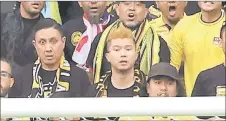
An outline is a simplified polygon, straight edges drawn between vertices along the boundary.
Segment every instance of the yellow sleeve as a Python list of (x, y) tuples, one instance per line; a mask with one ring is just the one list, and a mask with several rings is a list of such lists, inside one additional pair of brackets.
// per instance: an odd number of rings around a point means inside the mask
[(169, 46), (171, 55), (170, 59), (170, 63), (179, 70), (182, 60), (183, 54), (183, 39), (184, 33), (183, 31), (185, 27), (184, 26), (184, 22), (180, 21), (175, 27), (172, 32), (172, 35), (171, 35), (169, 40), (168, 41)]

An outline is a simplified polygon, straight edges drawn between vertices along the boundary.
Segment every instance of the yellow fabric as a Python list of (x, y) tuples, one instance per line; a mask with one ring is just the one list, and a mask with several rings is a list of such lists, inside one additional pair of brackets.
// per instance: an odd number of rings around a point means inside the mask
[[(141, 57), (140, 70), (143, 71), (147, 76), (149, 73), (151, 65), (153, 65), (159, 62), (160, 60), (159, 54), (160, 48), (160, 42), (157, 33), (151, 29), (146, 20), (143, 26), (145, 27), (141, 30), (140, 31), (141, 34), (140, 34), (139, 38), (136, 38), (137, 43), (135, 47), (140, 48), (140, 54), (144, 53), (142, 59)], [(112, 24), (108, 27), (107, 27), (100, 38), (95, 55), (94, 60), (94, 75), (95, 75), (94, 79), (94, 83), (95, 83), (99, 82), (100, 78), (101, 67), (103, 56), (104, 49), (107, 39), (107, 37), (110, 31), (113, 29), (117, 28), (119, 25), (119, 24), (123, 24), (118, 20)], [(152, 61), (152, 63), (149, 62)], [(142, 43), (142, 45), (140, 44)], [(140, 46), (141, 45), (141, 48)]]
[(62, 22), (59, 9), (58, 2), (56, 1), (49, 1), (50, 9), (51, 14), (50, 14), (52, 19), (56, 20), (59, 24), (62, 24)]
[(161, 11), (157, 9), (152, 6), (150, 6), (148, 10), (149, 10), (149, 13), (154, 15), (158, 17), (159, 17), (163, 14), (162, 13)]
[[(162, 16), (160, 17), (155, 19), (149, 22), (149, 23), (153, 28), (159, 36), (160, 36), (168, 43), (172, 35), (173, 26), (170, 31), (166, 26), (166, 24), (163, 20), (163, 17)], [(184, 13), (184, 17), (182, 18), (186, 18), (187, 17), (186, 13)]]
[(171, 53), (171, 64), (175, 66), (179, 70), (180, 66), (183, 56), (184, 58), (184, 65), (185, 81), (186, 91), (188, 96), (191, 96), (192, 91), (198, 74), (202, 71), (215, 66), (224, 62), (225, 58), (225, 56), (221, 48), (216, 44), (214, 44), (214, 40), (215, 38), (220, 36), (220, 29), (225, 19), (225, 14), (222, 10), (222, 15), (220, 19), (213, 23), (204, 23), (201, 19), (201, 13), (198, 13), (194, 15), (190, 16), (187, 17), (181, 20), (175, 27), (173, 31), (171, 41), (170, 39), (169, 45)]

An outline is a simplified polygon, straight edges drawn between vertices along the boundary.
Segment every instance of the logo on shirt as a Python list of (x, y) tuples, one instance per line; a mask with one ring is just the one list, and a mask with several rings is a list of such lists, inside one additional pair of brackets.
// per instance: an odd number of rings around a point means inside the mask
[(214, 37), (213, 42), (215, 45), (219, 45), (220, 43), (220, 38), (218, 37)]
[(80, 41), (82, 37), (82, 33), (78, 31), (77, 31), (73, 33), (71, 37), (71, 41), (72, 45), (76, 46), (79, 41)]
[(226, 96), (226, 86), (217, 86), (216, 89), (216, 96)]

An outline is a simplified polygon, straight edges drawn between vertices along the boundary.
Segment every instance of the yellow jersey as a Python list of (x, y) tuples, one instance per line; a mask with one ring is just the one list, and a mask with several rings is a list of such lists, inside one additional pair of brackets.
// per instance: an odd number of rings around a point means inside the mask
[(172, 35), (172, 37), (168, 43), (170, 48), (171, 54), (171, 64), (175, 66), (179, 70), (182, 59), (184, 59), (185, 84), (186, 88), (187, 96), (191, 96), (192, 91), (198, 74), (202, 71), (220, 64), (224, 62), (225, 58), (225, 56), (223, 52), (218, 43), (219, 41), (218, 42), (220, 35), (220, 29), (222, 25), (225, 20), (225, 14), (223, 10), (220, 18), (216, 21), (212, 23), (206, 23), (201, 20), (201, 13), (196, 13), (195, 15), (189, 16), (181, 20), (180, 21), (174, 28)]

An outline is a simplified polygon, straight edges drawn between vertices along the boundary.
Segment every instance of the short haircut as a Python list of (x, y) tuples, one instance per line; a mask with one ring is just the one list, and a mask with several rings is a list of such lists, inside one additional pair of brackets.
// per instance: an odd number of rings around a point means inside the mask
[(1, 62), (5, 62), (6, 63), (10, 66), (10, 70), (12, 71), (12, 67), (11, 63), (7, 58), (1, 57)]
[(122, 39), (126, 38), (134, 40), (133, 41), (134, 45), (136, 45), (135, 40), (135, 38), (131, 30), (127, 28), (122, 25), (119, 26), (119, 27), (112, 30), (109, 34), (107, 40), (108, 38), (107, 43), (107, 48), (108, 50), (111, 44), (111, 41), (115, 39), (121, 38)]
[(224, 34), (225, 36), (226, 26), (226, 21), (224, 21), (220, 31), (220, 37), (222, 40), (223, 36)]
[(42, 19), (39, 21), (38, 22), (35, 26), (33, 30), (33, 34), (35, 38), (36, 33), (40, 30), (49, 28), (53, 28), (59, 31), (62, 37), (64, 36), (63, 30), (61, 25), (54, 20), (54, 19), (49, 18), (46, 18)]

